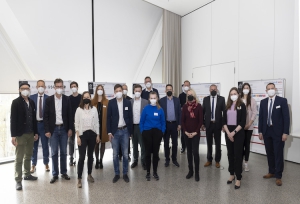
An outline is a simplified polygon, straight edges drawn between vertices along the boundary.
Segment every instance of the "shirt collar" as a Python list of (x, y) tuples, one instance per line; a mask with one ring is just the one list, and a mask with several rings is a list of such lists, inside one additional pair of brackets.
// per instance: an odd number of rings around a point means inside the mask
[(167, 99), (171, 101), (173, 100), (173, 96), (172, 95), (171, 100), (167, 95)]
[(273, 98), (269, 97), (268, 96), (269, 100), (272, 99), (274, 101), (276, 97), (276, 96), (275, 94)]
[(43, 93), (42, 95), (38, 93), (38, 97), (42, 96), (43, 98), (45, 94)]
[(58, 97), (54, 94), (55, 100), (61, 100), (62, 98), (62, 94), (60, 98), (56, 98)]
[(148, 92), (152, 92), (153, 90), (152, 86), (150, 91), (146, 88), (144, 89)]
[(136, 97), (134, 97), (134, 101), (141, 101), (141, 97), (140, 96), (137, 100)]

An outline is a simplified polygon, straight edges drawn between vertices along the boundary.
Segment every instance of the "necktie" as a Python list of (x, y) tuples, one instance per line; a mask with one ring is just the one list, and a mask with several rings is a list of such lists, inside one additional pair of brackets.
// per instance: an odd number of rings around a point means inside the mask
[(270, 99), (269, 113), (268, 116), (268, 121), (267, 122), (269, 127), (271, 125), (271, 121), (272, 109), (272, 99)]
[(42, 96), (38, 96), (40, 97), (39, 100), (39, 117), (42, 118), (43, 118), (42, 104)]
[(211, 118), (214, 119), (214, 97), (211, 98), (213, 98), (212, 103), (212, 107)]

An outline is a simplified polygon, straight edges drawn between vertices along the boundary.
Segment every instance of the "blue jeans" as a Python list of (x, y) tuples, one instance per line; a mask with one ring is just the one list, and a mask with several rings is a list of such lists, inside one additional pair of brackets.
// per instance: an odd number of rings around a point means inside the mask
[(68, 137), (67, 132), (63, 126), (56, 126), (52, 135), (51, 134), (50, 143), (51, 148), (52, 164), (52, 175), (54, 176), (58, 176), (59, 172), (58, 165), (58, 153), (60, 149), (60, 169), (61, 169), (60, 173), (62, 174), (66, 174), (67, 172), (67, 147)]
[(48, 165), (49, 163), (49, 140), (45, 135), (44, 123), (42, 122), (38, 122), (37, 124), (38, 136), (39, 136), (38, 140), (34, 142), (33, 153), (32, 158), (31, 156), (32, 165), (36, 166), (37, 165), (37, 161), (38, 147), (40, 139), (41, 139), (43, 154), (43, 161), (44, 165)]
[(128, 150), (129, 134), (127, 128), (126, 128), (122, 130), (117, 130), (117, 131), (113, 136), (115, 137), (111, 140), (113, 151), (113, 161), (115, 173), (115, 175), (120, 175), (119, 164), (119, 158), (118, 158), (120, 146), (123, 154), (123, 175), (128, 173)]

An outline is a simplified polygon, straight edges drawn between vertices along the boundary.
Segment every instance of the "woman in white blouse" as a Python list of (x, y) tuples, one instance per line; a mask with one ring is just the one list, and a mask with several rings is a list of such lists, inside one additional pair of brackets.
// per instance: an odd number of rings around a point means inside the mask
[(257, 114), (257, 105), (255, 99), (252, 97), (251, 88), (249, 83), (244, 83), (242, 87), (242, 90), (241, 97), (243, 101), (246, 106), (247, 111), (246, 124), (245, 128), (244, 129), (245, 133), (244, 150), (244, 166), (245, 172), (248, 172), (249, 170), (248, 162), (249, 158), (250, 150), (250, 144), (253, 131), (253, 124), (256, 118)]
[(99, 131), (99, 122), (97, 109), (91, 105), (91, 97), (88, 91), (83, 92), (80, 104), (76, 111), (75, 116), (75, 128), (77, 137), (77, 141), (79, 150), (78, 173), (78, 188), (82, 188), (81, 178), (82, 180), (82, 175), (86, 153), (86, 149), (88, 148), (88, 175), (87, 180), (90, 182), (94, 182), (94, 178), (91, 176), (93, 163), (93, 155), (95, 144), (100, 142)]

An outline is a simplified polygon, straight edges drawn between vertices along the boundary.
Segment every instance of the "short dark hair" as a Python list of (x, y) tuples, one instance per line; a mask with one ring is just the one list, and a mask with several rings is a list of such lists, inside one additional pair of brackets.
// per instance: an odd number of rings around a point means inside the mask
[(270, 85), (274, 85), (274, 87), (276, 87), (274, 83), (272, 82), (268, 83), (266, 86), (266, 90), (267, 88), (267, 86)]
[(142, 91), (142, 86), (139, 84), (135, 84), (133, 90), (135, 90), (137, 88), (141, 88)]
[(190, 81), (188, 80), (186, 80), (182, 83), (188, 82), (190, 85)]
[(74, 81), (73, 80), (70, 84), (70, 89), (72, 85), (75, 84), (78, 88), (78, 83)]
[(39, 80), (38, 79), (37, 84), (40, 82), (43, 82), (45, 86), (45, 81), (43, 80)]
[(217, 89), (217, 85), (216, 84), (212, 84), (211, 83), (210, 88), (213, 86), (215, 86)]
[(118, 84), (117, 83), (114, 87), (114, 90), (118, 89), (116, 88), (121, 88), (123, 91), (122, 85)]
[(144, 80), (149, 79), (151, 80), (151, 77), (150, 76), (146, 76)]
[(169, 86), (171, 86), (173, 90), (173, 87), (172, 84), (168, 84), (167, 83), (166, 88)]
[(54, 85), (57, 83), (63, 83), (63, 80), (59, 78), (57, 78), (56, 80), (55, 78)]

